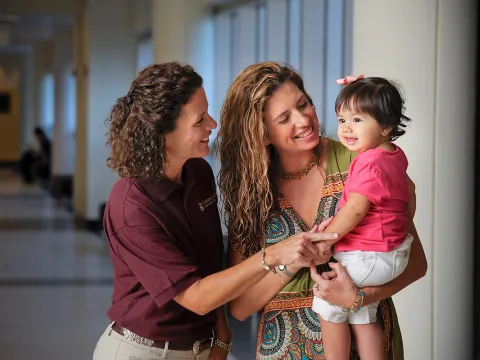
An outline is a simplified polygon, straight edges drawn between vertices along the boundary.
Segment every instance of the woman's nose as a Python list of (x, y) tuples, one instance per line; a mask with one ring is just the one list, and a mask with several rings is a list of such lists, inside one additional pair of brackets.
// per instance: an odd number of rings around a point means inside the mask
[(208, 118), (206, 123), (208, 130), (212, 130), (217, 128), (217, 123), (208, 113), (207, 116)]
[(306, 126), (310, 125), (310, 119), (302, 113), (299, 111), (295, 111), (293, 115), (295, 118), (295, 123), (299, 126)]

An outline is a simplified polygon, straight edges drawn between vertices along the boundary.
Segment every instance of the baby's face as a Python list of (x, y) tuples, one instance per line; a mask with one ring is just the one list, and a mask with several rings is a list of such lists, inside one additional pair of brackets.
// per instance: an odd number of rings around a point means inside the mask
[(375, 119), (368, 114), (360, 113), (343, 108), (337, 115), (338, 121), (338, 128), (337, 132), (340, 141), (351, 151), (358, 153), (377, 147), (381, 143), (388, 139), (389, 131), (382, 128)]

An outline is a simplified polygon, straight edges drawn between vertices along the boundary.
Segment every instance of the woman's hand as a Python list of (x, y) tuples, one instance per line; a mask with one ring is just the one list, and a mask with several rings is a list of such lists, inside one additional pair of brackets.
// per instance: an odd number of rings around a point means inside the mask
[(329, 263), (329, 265), (332, 269), (332, 271), (322, 273), (322, 275), (319, 274), (315, 265), (311, 262), (310, 267), (311, 278), (316, 282), (313, 288), (314, 295), (330, 303), (346, 308), (350, 308), (355, 302), (357, 295), (357, 287), (348, 275), (344, 267), (339, 263)]
[[(332, 247), (325, 241), (322, 241), (314, 243), (318, 250), (318, 254), (316, 259), (314, 259), (316, 265), (321, 265), (327, 263), (331, 258), (333, 254)], [(320, 224), (313, 227), (309, 232), (323, 232), (330, 224), (333, 221), (334, 217), (330, 217), (330, 218), (324, 221)]]
[(323, 261), (327, 255), (321, 254), (319, 250), (315, 245), (316, 242), (328, 240), (335, 240), (339, 235), (332, 233), (325, 233), (313, 232), (314, 229), (307, 233), (300, 233), (292, 236), (287, 239), (265, 249), (265, 262), (272, 268), (281, 264), (284, 265), (293, 265), (296, 267), (308, 267), (312, 259), (314, 262)]

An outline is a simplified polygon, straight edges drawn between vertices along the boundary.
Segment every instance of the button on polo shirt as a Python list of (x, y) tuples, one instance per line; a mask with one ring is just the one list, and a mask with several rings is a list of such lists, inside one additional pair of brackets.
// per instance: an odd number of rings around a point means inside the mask
[(140, 179), (122, 178), (115, 183), (111, 191), (104, 215), (104, 225), (114, 269), (114, 289), (111, 306), (108, 312), (109, 318), (131, 331), (146, 338), (158, 341), (188, 342), (209, 337), (217, 319), (215, 310), (202, 317), (184, 308), (172, 299), (199, 280), (222, 269), (223, 243), (220, 221), (217, 205), (216, 189), (212, 170), (204, 159), (190, 159), (183, 167), (181, 184), (164, 179), (151, 183)]

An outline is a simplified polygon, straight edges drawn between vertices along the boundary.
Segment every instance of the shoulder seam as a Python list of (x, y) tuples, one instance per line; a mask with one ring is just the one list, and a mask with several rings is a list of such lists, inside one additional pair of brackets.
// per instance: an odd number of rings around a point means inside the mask
[(122, 204), (122, 225), (119, 229), (129, 225), (126, 223), (125, 212), (125, 203), (132, 186), (135, 181), (135, 179), (132, 179), (125, 192), (125, 195)]

